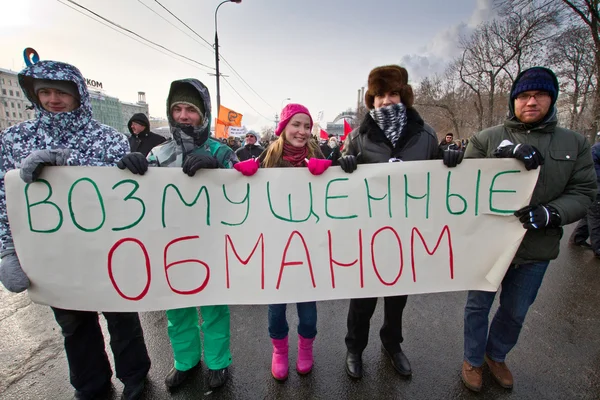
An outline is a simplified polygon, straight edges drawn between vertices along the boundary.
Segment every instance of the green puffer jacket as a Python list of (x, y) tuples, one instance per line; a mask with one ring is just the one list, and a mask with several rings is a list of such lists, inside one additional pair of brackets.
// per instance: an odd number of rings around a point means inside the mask
[[(541, 204), (553, 206), (561, 217), (561, 225), (570, 224), (582, 218), (586, 213), (588, 208), (595, 199), (597, 191), (596, 176), (589, 143), (583, 136), (570, 130), (558, 127), (555, 109), (551, 110), (547, 118), (536, 125), (527, 125), (516, 119), (511, 104), (509, 117), (504, 124), (487, 129), (472, 137), (465, 153), (465, 158), (492, 158), (494, 151), (503, 140), (508, 140), (514, 144), (529, 144), (535, 146), (546, 160), (541, 167), (540, 174), (530, 204)], [(555, 259), (559, 253), (559, 243), (563, 232), (562, 228), (528, 229), (512, 263), (521, 264)]]

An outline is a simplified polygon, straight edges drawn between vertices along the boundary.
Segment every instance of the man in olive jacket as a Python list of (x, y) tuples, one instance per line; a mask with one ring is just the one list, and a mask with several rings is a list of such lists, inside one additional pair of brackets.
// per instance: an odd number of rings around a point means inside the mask
[(464, 360), (462, 370), (462, 380), (470, 390), (479, 391), (482, 385), (482, 364), (486, 362), (493, 377), (503, 388), (513, 388), (513, 377), (505, 362), (506, 356), (516, 343), (528, 310), (535, 299), (550, 260), (555, 259), (558, 255), (563, 226), (574, 222), (583, 217), (596, 196), (596, 177), (589, 144), (582, 135), (557, 126), (555, 103), (558, 95), (559, 87), (555, 74), (547, 68), (535, 67), (524, 71), (517, 77), (511, 90), (509, 104), (509, 116), (503, 125), (489, 128), (475, 135), (466, 149), (465, 158), (513, 157), (523, 161), (527, 170), (541, 168), (538, 180), (529, 206), (515, 212), (527, 231), (508, 270), (503, 279), (499, 307), (492, 321), (488, 333), (488, 317), (496, 292), (469, 291), (464, 318)]

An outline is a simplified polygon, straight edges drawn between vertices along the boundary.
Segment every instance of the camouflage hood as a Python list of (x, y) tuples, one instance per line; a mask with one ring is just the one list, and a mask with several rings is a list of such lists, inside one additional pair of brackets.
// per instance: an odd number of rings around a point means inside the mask
[[(80, 71), (75, 67), (69, 64), (47, 60), (41, 61), (26, 68), (18, 74), (19, 83), (29, 101), (34, 105), (36, 112), (36, 117), (41, 128), (50, 136), (57, 137), (79, 134), (89, 124), (92, 119), (92, 110), (89, 93), (86, 86), (85, 81)], [(80, 98), (80, 104), (78, 108), (70, 112), (54, 113), (47, 111), (43, 109), (33, 89), (33, 84), (36, 79), (52, 80), (73, 82), (77, 86)]]

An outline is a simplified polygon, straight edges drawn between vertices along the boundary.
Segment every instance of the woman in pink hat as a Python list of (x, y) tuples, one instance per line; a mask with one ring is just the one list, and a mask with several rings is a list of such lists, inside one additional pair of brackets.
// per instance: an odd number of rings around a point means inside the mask
[[(261, 155), (256, 161), (252, 159), (237, 164), (233, 167), (245, 175), (253, 175), (258, 168), (259, 163), (263, 168), (284, 167), (307, 167), (313, 175), (320, 175), (332, 164), (332, 160), (325, 160), (317, 142), (311, 139), (311, 134), (313, 123), (312, 118), (307, 108), (299, 104), (289, 104), (281, 111), (281, 118), (275, 133), (279, 137)], [(287, 379), (289, 366), (288, 357), (288, 333), (289, 329), (286, 317), (286, 304), (271, 304), (268, 311), (269, 334), (273, 345), (272, 366), (272, 374), (275, 379), (282, 381)], [(316, 302), (296, 303), (299, 320), (298, 329), (298, 354), (296, 368), (299, 374), (307, 374), (312, 370), (313, 362), (313, 342), (316, 336), (317, 313)]]

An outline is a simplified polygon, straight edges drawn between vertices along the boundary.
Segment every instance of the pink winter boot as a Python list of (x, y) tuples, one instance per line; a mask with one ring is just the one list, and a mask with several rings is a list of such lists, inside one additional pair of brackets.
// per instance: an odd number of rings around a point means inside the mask
[(287, 336), (283, 339), (271, 339), (273, 345), (272, 366), (272, 373), (273, 377), (277, 380), (283, 381), (287, 379), (288, 375), (289, 364), (288, 357), (288, 338)]
[(298, 354), (297, 363), (296, 367), (299, 374), (307, 374), (312, 371), (313, 363), (313, 346), (314, 338), (308, 339), (298, 335)]

